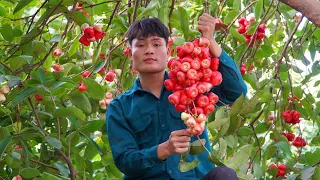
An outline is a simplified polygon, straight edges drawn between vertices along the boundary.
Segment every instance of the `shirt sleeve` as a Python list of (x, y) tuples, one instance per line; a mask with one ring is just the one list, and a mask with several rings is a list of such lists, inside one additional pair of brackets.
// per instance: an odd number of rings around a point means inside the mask
[(115, 164), (120, 171), (128, 176), (138, 176), (144, 173), (145, 170), (153, 167), (157, 164), (163, 162), (158, 158), (157, 151), (158, 145), (151, 147), (151, 148), (139, 150), (139, 148), (132, 130), (124, 117), (122, 108), (117, 104), (121, 104), (116, 100), (114, 100), (109, 104), (106, 115), (107, 125), (107, 129), (108, 137), (113, 157)]
[[(218, 71), (221, 72), (223, 80), (221, 84), (218, 86), (212, 88), (211, 92), (212, 92), (218, 95), (220, 100), (221, 101), (226, 104), (231, 104), (242, 94), (246, 95), (247, 91), (247, 87), (243, 80), (239, 70), (232, 58), (223, 50), (222, 53), (219, 58), (220, 62)], [(222, 105), (222, 103), (217, 103), (217, 105)]]

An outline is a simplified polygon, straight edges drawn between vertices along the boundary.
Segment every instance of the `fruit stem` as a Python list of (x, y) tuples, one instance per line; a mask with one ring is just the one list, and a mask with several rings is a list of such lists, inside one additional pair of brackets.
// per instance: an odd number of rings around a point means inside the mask
[(208, 150), (202, 142), (199, 136), (197, 136), (197, 137), (201, 144), (205, 149), (208, 153), (210, 155), (211, 152)]

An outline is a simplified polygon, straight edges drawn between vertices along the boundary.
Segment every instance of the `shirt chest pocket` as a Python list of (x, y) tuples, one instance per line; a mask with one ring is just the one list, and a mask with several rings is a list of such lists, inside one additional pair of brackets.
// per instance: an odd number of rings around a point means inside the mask
[(185, 125), (183, 120), (181, 118), (181, 112), (176, 111), (174, 107), (175, 106), (171, 106), (169, 107), (170, 115), (173, 120), (171, 123), (173, 125), (173, 129), (176, 130), (185, 129), (186, 127), (186, 125)]
[(133, 132), (134, 133), (138, 144), (140, 148), (147, 148), (153, 138), (153, 137), (155, 134), (153, 132), (153, 127), (152, 118), (150, 114), (147, 114), (133, 120), (131, 123), (132, 128)]

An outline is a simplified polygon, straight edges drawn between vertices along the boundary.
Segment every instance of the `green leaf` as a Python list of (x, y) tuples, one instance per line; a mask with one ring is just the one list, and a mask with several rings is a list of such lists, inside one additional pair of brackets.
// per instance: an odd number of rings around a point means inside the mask
[(241, 111), (243, 107), (244, 100), (244, 96), (242, 93), (241, 96), (238, 98), (236, 100), (233, 104), (231, 108), (230, 115), (230, 116), (234, 116), (238, 115)]
[(80, 131), (79, 131), (81, 135), (87, 139), (95, 148), (101, 156), (104, 154), (103, 152), (97, 144), (97, 143), (84, 133)]
[(161, 22), (166, 26), (168, 26), (169, 18), (168, 20), (169, 16), (168, 18), (169, 11), (169, 7), (168, 9), (165, 5), (161, 7), (160, 7), (158, 11), (158, 20), (159, 18)]
[(72, 14), (71, 18), (76, 24), (80, 26), (85, 23), (89, 24), (91, 26), (94, 24), (82, 13), (78, 11), (73, 11), (71, 14), (71, 12), (65, 13), (65, 15), (67, 19), (71, 17), (69, 16)]
[(19, 94), (12, 99), (12, 107), (16, 106), (18, 104), (27, 98), (35, 93), (38, 88), (39, 87), (28, 86), (30, 87), (27, 87), (20, 92), (19, 93)]
[[(92, 109), (90, 102), (86, 95), (83, 93), (78, 91), (74, 91), (70, 96), (70, 100), (74, 106), (75, 106), (83, 111), (84, 113), (89, 114), (91, 113)], [(88, 88), (89, 90), (89, 87)]]
[(114, 160), (113, 159), (112, 154), (113, 153), (110, 152), (106, 153), (106, 154), (102, 156), (101, 161), (101, 162), (103, 166), (107, 166), (111, 164), (113, 164)]
[(259, 178), (263, 176), (263, 172), (260, 164), (260, 159), (258, 158), (257, 157), (253, 163), (253, 167), (254, 175), (256, 178)]
[(238, 10), (235, 9), (235, 10), (230, 11), (224, 19), (223, 23), (224, 22), (226, 24), (230, 24), (233, 20), (238, 14)]
[(148, 14), (152, 11), (155, 10), (159, 3), (159, 1), (157, 0), (153, 0), (149, 2), (146, 8), (145, 7), (139, 15), (138, 15), (136, 19), (138, 20), (142, 18)]
[[(190, 144), (190, 147), (189, 154), (194, 155), (200, 154), (203, 153), (203, 152), (205, 149), (202, 145), (199, 140), (197, 140), (193, 142)], [(201, 139), (201, 141), (205, 146), (206, 141), (205, 139)]]
[(255, 133), (253, 131), (251, 128), (247, 127), (243, 127), (245, 126), (241, 127), (240, 127), (238, 131), (238, 135), (241, 136), (249, 136)]
[(17, 13), (19, 11), (33, 1), (31, 0), (20, 0), (15, 8), (13, 12), (13, 14)]
[(207, 124), (207, 127), (212, 130), (214, 129), (219, 130), (220, 130), (221, 127), (227, 122), (229, 118), (225, 118), (221, 119), (218, 119), (214, 121)]
[(38, 169), (34, 168), (25, 168), (21, 170), (21, 176), (24, 178), (29, 179), (34, 178), (40, 175), (40, 171)]
[(319, 180), (320, 178), (320, 166), (315, 166), (316, 168), (314, 173), (311, 179), (312, 180)]
[(45, 139), (52, 147), (59, 149), (61, 149), (62, 145), (61, 141), (55, 138), (50, 136), (46, 136)]
[(14, 37), (13, 30), (11, 26), (12, 25), (7, 24), (3, 24), (0, 31), (2, 36), (3, 36), (4, 39), (10, 42), (13, 41)]
[(59, 34), (55, 34), (50, 40), (49, 42), (60, 42), (61, 38), (61, 35)]
[(307, 180), (314, 174), (315, 170), (316, 167), (308, 167), (304, 168), (301, 172), (301, 176), (302, 180)]
[(255, 6), (255, 12), (254, 10), (255, 18), (256, 19), (258, 20), (260, 17), (262, 13), (263, 9), (263, 0), (259, 0)]
[(208, 160), (218, 166), (225, 166), (216, 156), (215, 157), (213, 153), (212, 153), (208, 156)]
[(280, 150), (286, 154), (289, 155), (291, 155), (291, 152), (290, 147), (288, 143), (283, 141), (281, 141), (276, 143), (275, 142), (275, 146)]
[(54, 118), (58, 117), (73, 116), (81, 120), (85, 120), (86, 119), (86, 115), (82, 112), (83, 111), (75, 107), (66, 107), (68, 108), (63, 108), (57, 109), (54, 113), (53, 111), (53, 116)]
[(179, 11), (180, 21), (180, 26), (185, 38), (188, 37), (189, 31), (189, 15), (188, 15), (186, 10), (182, 7), (181, 6), (177, 9), (179, 10), (178, 13)]
[(93, 121), (88, 121), (88, 123), (81, 127), (80, 130), (85, 133), (92, 133), (98, 130), (100, 130), (100, 129), (104, 124), (105, 126), (106, 121), (104, 120), (91, 120)]
[(237, 28), (231, 27), (230, 30), (231, 35), (242, 43), (245, 43), (246, 41), (245, 37), (241, 34), (238, 33), (236, 29)]
[(259, 86), (256, 76), (253, 72), (248, 72), (250, 73), (247, 73), (242, 76), (245, 81), (249, 83), (254, 90), (258, 90)]
[(258, 21), (253, 21), (255, 22), (251, 22), (248, 28), (247, 33), (248, 35), (252, 35), (258, 27), (259, 23)]
[(236, 146), (236, 142), (234, 136), (232, 135), (228, 135), (230, 136), (225, 136), (224, 138), (227, 144), (230, 148), (234, 148)]
[(259, 102), (257, 97), (255, 96), (253, 97), (249, 100), (245, 102), (242, 109), (240, 113), (241, 116), (244, 116), (248, 114), (253, 112), (254, 110), (254, 109), (258, 103)]
[(265, 160), (267, 160), (273, 157), (277, 150), (277, 147), (273, 145), (271, 145), (266, 148), (268, 149), (266, 149), (264, 154)]
[(94, 73), (96, 73), (102, 68), (106, 65), (106, 61), (99, 61), (95, 66), (92, 71)]
[(68, 175), (69, 177), (70, 172), (68, 167), (62, 163), (54, 163), (54, 166), (59, 170), (62, 175), (67, 177)]
[(72, 43), (68, 52), (68, 56), (70, 57), (74, 55), (77, 51), (80, 45), (79, 38), (81, 34), (78, 35), (74, 38)]
[(256, 133), (258, 134), (262, 133), (267, 132), (270, 126), (270, 125), (264, 122), (263, 123), (259, 123), (255, 128)]
[(181, 160), (178, 166), (178, 169), (182, 172), (186, 172), (191, 170), (195, 168), (199, 163), (200, 165), (200, 161), (197, 159), (195, 159), (191, 162), (187, 162), (183, 161), (182, 163)]
[(104, 89), (102, 88), (100, 84), (99, 84), (94, 80), (90, 78), (86, 78), (84, 79), (83, 80), (83, 81), (87, 88), (87, 91), (93, 99), (97, 99), (99, 100), (104, 98), (105, 92), (104, 94)]
[(247, 162), (251, 154), (252, 148), (253, 148), (251, 144), (247, 144), (247, 145), (242, 146), (237, 153), (236, 153), (234, 157), (228, 159), (226, 163), (226, 166), (233, 169), (237, 169), (238, 168)]
[(1, 17), (5, 17), (7, 12), (6, 11), (4, 7), (0, 6), (0, 15)]
[(225, 156), (227, 148), (227, 143), (223, 138), (219, 138), (219, 149), (218, 158), (221, 159)]
[(8, 145), (11, 141), (12, 140), (12, 136), (7, 136), (3, 138), (0, 142), (0, 159), (2, 159), (2, 155), (3, 153), (6, 149)]

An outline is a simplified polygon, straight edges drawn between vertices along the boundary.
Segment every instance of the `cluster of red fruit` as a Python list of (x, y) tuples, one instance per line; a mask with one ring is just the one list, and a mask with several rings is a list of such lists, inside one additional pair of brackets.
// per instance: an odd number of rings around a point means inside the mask
[(92, 27), (91, 27), (86, 23), (85, 23), (81, 26), (81, 30), (83, 31), (83, 34), (79, 40), (79, 42), (85, 46), (89, 46), (91, 42), (96, 41), (103, 38), (106, 34), (107, 33), (103, 30), (101, 25), (95, 25)]
[(284, 176), (286, 173), (286, 165), (284, 164), (280, 164), (278, 167), (276, 164), (272, 164), (268, 167), (271, 169), (273, 168), (277, 170), (276, 178), (277, 177)]
[(284, 118), (286, 123), (291, 124), (295, 124), (300, 123), (300, 114), (299, 112), (294, 110), (290, 111), (291, 110), (286, 110), (281, 113), (281, 114), (283, 118)]
[(107, 92), (105, 96), (105, 99), (99, 101), (99, 104), (102, 109), (107, 109), (108, 106), (113, 99), (113, 94), (111, 92)]
[(248, 31), (250, 24), (251, 23), (255, 21), (255, 18), (251, 17), (248, 21), (246, 18), (243, 17), (239, 19), (238, 22), (240, 26), (237, 30), (239, 34), (243, 34), (245, 36), (246, 40), (246, 44), (249, 44), (250, 47), (253, 47), (255, 41), (257, 40), (262, 41), (265, 36), (265, 32), (266, 26), (265, 24), (260, 24), (256, 33), (254, 34), (248, 34)]
[(249, 72), (251, 72), (254, 68), (254, 67), (252, 64), (248, 69), (247, 71), (246, 67), (246, 64), (242, 64), (240, 68), (240, 72), (242, 76), (243, 75), (248, 71)]
[[(292, 142), (292, 146), (293, 145), (296, 147), (302, 147), (306, 146), (307, 143), (306, 142), (303, 138), (299, 137), (294, 137), (296, 136), (292, 133), (281, 133), (289, 140), (287, 141)], [(277, 141), (276, 137), (274, 140)]]
[(207, 116), (215, 109), (215, 105), (219, 100), (218, 96), (210, 91), (213, 86), (219, 85), (222, 81), (222, 75), (218, 70), (219, 62), (219, 58), (210, 58), (209, 48), (210, 43), (208, 39), (203, 37), (195, 39), (193, 42), (187, 42), (182, 46), (177, 46), (176, 48), (178, 57), (171, 58), (168, 62), (169, 74), (169, 79), (165, 80), (164, 84), (167, 89), (174, 92), (168, 97), (169, 102), (175, 106), (175, 108), (178, 112), (182, 112), (182, 119), (194, 135), (198, 135), (202, 134)]

